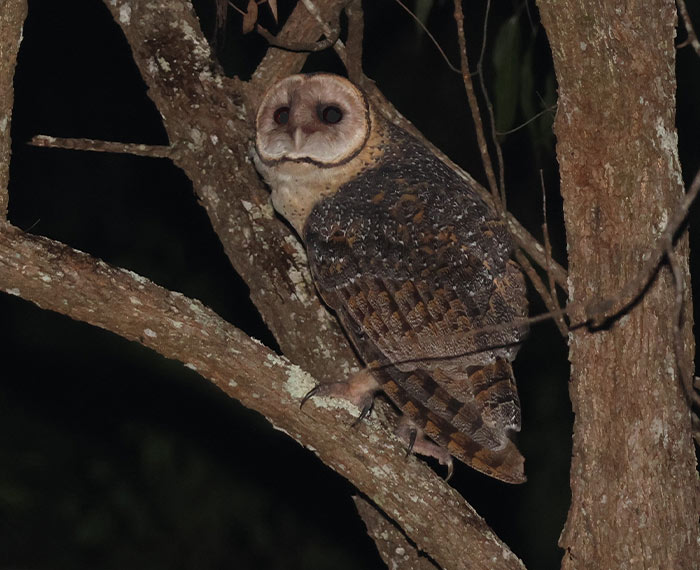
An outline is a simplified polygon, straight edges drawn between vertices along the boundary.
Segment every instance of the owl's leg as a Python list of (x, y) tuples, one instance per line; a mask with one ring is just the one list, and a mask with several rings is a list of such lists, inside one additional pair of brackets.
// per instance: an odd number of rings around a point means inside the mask
[(452, 457), (446, 448), (435, 443), (428, 438), (421, 429), (414, 424), (407, 415), (403, 415), (397, 427), (396, 435), (407, 443), (408, 447), (407, 452), (407, 456), (413, 452), (422, 455), (432, 457), (438, 460), (440, 464), (447, 466), (447, 474), (444, 481), (448, 481), (451, 477), (453, 472), (453, 461)]
[(307, 393), (301, 401), (300, 407), (304, 405), (310, 398), (317, 396), (329, 396), (342, 398), (349, 401), (358, 407), (361, 411), (359, 416), (353, 425), (357, 424), (369, 415), (372, 409), (375, 395), (380, 388), (380, 386), (368, 367), (354, 374), (350, 378), (345, 381), (332, 383), (324, 383), (320, 384)]

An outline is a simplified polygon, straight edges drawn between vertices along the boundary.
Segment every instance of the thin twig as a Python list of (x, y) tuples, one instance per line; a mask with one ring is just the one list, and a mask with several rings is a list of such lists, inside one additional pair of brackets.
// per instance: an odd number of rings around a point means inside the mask
[(542, 194), (543, 226), (542, 224), (544, 245), (546, 257), (546, 265), (545, 269), (547, 274), (550, 293), (556, 300), (556, 288), (554, 276), (550, 270), (552, 259), (552, 250), (548, 227), (548, 223), (546, 195), (546, 190), (544, 181), (542, 168), (539, 172), (540, 176)]
[(462, 71), (452, 64), (441, 46), (436, 39), (428, 29), (412, 11), (400, 0), (394, 0), (398, 5), (405, 10), (424, 32), (435, 46), (436, 47), (449, 68), (449, 69), (461, 75)]
[(548, 107), (537, 113), (532, 117), (518, 126), (513, 128), (506, 131), (496, 131), (496, 135), (502, 136), (514, 133), (525, 127), (546, 113), (556, 110), (558, 104), (554, 104)]
[(177, 152), (176, 147), (168, 145), (149, 145), (134, 143), (127, 143), (81, 138), (70, 138), (54, 137), (46, 135), (36, 135), (29, 142), (30, 145), (47, 148), (56, 148), (100, 152), (120, 153), (155, 158), (164, 158), (175, 159)]
[(488, 18), (491, 4), (490, 0), (488, 0), (484, 20), (482, 47), (477, 67), (477, 73), (479, 77), (479, 83), (486, 106), (490, 124), (492, 141), (496, 151), (497, 162), (499, 171), (499, 192), (502, 211), (505, 212), (507, 208), (505, 186), (504, 162), (501, 147), (497, 135), (494, 110), (488, 93), (483, 73), (483, 62), (487, 41), (487, 30)]
[(563, 337), (566, 338), (569, 331), (563, 319), (563, 314), (567, 311), (562, 311), (555, 299), (550, 293), (537, 272), (521, 250), (517, 250), (515, 255), (516, 260), (528, 277), (545, 304), (549, 312)]
[(679, 49), (690, 44), (700, 57), (700, 42), (696, 34), (684, 0), (676, 0), (677, 6), (683, 20), (687, 35), (687, 39), (676, 47)]
[(502, 207), (497, 183), (486, 141), (478, 103), (476, 98), (469, 68), (464, 27), (464, 17), (461, 2), (461, 0), (454, 0), (454, 16), (457, 26), (458, 37), (460, 49), (460, 56), (462, 75), (470, 109), (475, 126), (478, 144), (484, 168), (492, 196), (500, 213), (505, 212)]
[[(547, 219), (546, 194), (542, 170), (540, 170), (540, 176), (542, 192), (543, 218), (543, 233), (544, 245), (546, 256), (546, 264), (545, 271), (548, 278), (549, 293), (552, 307), (559, 309), (560, 307), (554, 276), (551, 270), (552, 262), (552, 251)], [(556, 319), (559, 330), (565, 337), (565, 331), (567, 331), (567, 327), (562, 316)]]

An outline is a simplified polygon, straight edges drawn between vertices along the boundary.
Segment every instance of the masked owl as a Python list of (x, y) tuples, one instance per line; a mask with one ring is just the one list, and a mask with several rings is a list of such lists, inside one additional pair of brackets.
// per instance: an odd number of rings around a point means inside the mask
[(503, 219), (481, 199), (476, 190), (438, 159), (424, 144), (380, 116), (360, 89), (343, 77), (324, 73), (290, 76), (271, 87), (262, 99), (256, 118), (255, 164), (270, 188), (273, 207), (292, 225), (305, 244), (311, 272), (321, 298), (335, 312), (367, 368), (340, 383), (320, 385), (313, 393), (348, 397), (368, 413), (376, 390), (382, 389), (405, 415), (398, 430), (414, 451), (436, 457), (451, 470), (453, 456), (483, 473), (510, 483), (524, 482), (523, 457), (508, 436), (521, 427), (520, 406), (511, 364), (526, 331), (513, 322), (527, 314), (524, 278), (510, 257), (514, 246)]

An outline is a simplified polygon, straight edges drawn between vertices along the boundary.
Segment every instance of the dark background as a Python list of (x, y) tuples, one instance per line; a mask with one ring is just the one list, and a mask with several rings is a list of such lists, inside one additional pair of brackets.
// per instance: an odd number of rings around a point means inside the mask
[[(384, 568), (350, 501), (354, 489), (305, 450), (182, 365), (104, 331), (37, 308), (20, 299), (0, 294), (0, 351), (3, 372), (0, 384), (0, 568), (305, 568)], [(9, 217), (20, 228), (61, 241), (204, 302), (223, 317), (273, 348), (277, 346), (248, 299), (247, 289), (230, 266), (185, 175), (167, 160), (29, 147), (26, 142), (36, 134), (158, 144), (168, 143), (157, 111), (151, 103), (120, 30), (101, 1), (31, 2), (16, 73)], [(567, 346), (550, 323), (534, 327), (515, 364), (523, 410), (523, 431), (517, 442), (526, 458), (527, 483), (513, 488), (458, 465), (452, 482), (531, 569), (559, 568), (561, 553), (555, 546), (568, 509), (572, 418), (567, 392)], [(424, 134), (483, 183), (484, 178), (460, 76), (449, 70), (433, 45), (394, 0), (365, 1), (365, 71)], [(555, 84), (549, 51), (533, 2), (499, 2), (490, 16), (484, 72), (493, 97), (500, 131), (511, 130), (555, 102)], [(555, 258), (563, 262), (565, 249), (550, 112), (516, 132), (503, 137), (509, 207), (535, 235), (541, 236), (542, 204), (539, 170), (543, 171)], [(700, 165), (697, 131), (700, 121), (700, 60), (687, 48), (679, 52), (678, 123), (681, 159), (688, 182)], [(264, 53), (266, 43), (257, 35), (240, 36), (240, 16), (232, 12), (218, 53), (226, 74), (248, 77)], [(430, 9), (425, 21), (455, 64), (459, 63), (451, 1), (419, 2)], [(473, 69), (478, 58), (483, 26), (483, 7), (465, 6)], [(341, 70), (332, 52), (312, 56), (306, 70)], [(213, 1), (196, 3), (207, 35), (213, 37)], [(544, 309), (532, 294), (532, 313)], [(294, 3), (281, 1), (283, 18)]]

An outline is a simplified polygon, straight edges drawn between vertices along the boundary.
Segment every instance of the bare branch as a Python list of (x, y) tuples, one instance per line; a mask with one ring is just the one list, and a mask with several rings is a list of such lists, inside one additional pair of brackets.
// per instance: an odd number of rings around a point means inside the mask
[(515, 256), (516, 259), (527, 276), (544, 302), (548, 310), (549, 314), (553, 319), (563, 337), (566, 338), (568, 333), (568, 329), (562, 318), (562, 314), (572, 310), (568, 307), (562, 312), (555, 299), (542, 281), (540, 277), (525, 255), (521, 250), (517, 250)]
[(683, 20), (687, 35), (687, 39), (676, 47), (681, 48), (690, 45), (700, 57), (700, 42), (696, 34), (684, 0), (676, 0), (677, 6)]
[(503, 212), (504, 208), (500, 202), (500, 196), (498, 183), (497, 183), (486, 141), (478, 103), (476, 98), (469, 68), (464, 27), (464, 18), (461, 1), (455, 0), (454, 5), (454, 17), (457, 24), (457, 29), (460, 51), (462, 75), (471, 113), (475, 126), (475, 130), (482, 161), (492, 196), (498, 212)]
[[(319, 3), (319, 16), (318, 20), (311, 14), (302, 2), (298, 2), (277, 38), (282, 42), (294, 41), (313, 42), (325, 33), (322, 26), (329, 21), (336, 21), (339, 14), (347, 0), (333, 0)], [(309, 53), (284, 51), (273, 47), (268, 52), (253, 75), (251, 82), (251, 98), (256, 101), (265, 89), (283, 77), (300, 71)], [(338, 49), (338, 41), (334, 47)]]
[(356, 83), (360, 82), (363, 75), (362, 68), (363, 40), (364, 34), (364, 15), (361, 0), (351, 0), (346, 7), (346, 15), (348, 19), (348, 34), (346, 50), (346, 64), (349, 78)]
[(304, 52), (315, 52), (324, 50), (334, 45), (338, 40), (340, 33), (340, 29), (339, 25), (330, 29), (329, 35), (322, 40), (314, 42), (283, 41), (279, 39), (263, 27), (257, 24), (256, 31), (267, 40), (270, 45), (276, 47), (289, 51)]
[[(507, 211), (507, 206), (505, 186), (505, 170), (502, 150), (498, 139), (496, 127), (494, 110), (486, 86), (483, 73), (483, 63), (487, 42), (488, 20), (491, 4), (490, 0), (487, 0), (483, 29), (482, 48), (477, 64), (477, 73), (481, 90), (486, 106), (488, 114), (491, 133), (491, 139), (496, 151), (497, 161), (499, 172), (498, 184), (500, 200), (502, 211)], [(465, 45), (465, 56), (466, 54), (466, 43)]]
[[(197, 301), (167, 290), (129, 271), (114, 267), (58, 242), (25, 233), (6, 225), (0, 231), (0, 289), (33, 302), (39, 306), (100, 327), (142, 344), (169, 358), (181, 361), (245, 405), (262, 413), (272, 424), (315, 452), (328, 465), (348, 478), (361, 492), (370, 497), (406, 531), (411, 541), (446, 568), (519, 569), (524, 567), (460, 495), (415, 457), (406, 459), (404, 446), (382, 422), (370, 420), (353, 429), (348, 429), (357, 410), (343, 400), (316, 398), (300, 411), (299, 400), (314, 384), (314, 379), (299, 368), (248, 337)], [(390, 408), (380, 405), (380, 413)]]
[(157, 145), (149, 145), (133, 143), (126, 143), (80, 138), (81, 139), (55, 137), (47, 135), (36, 135), (30, 140), (29, 144), (39, 147), (100, 152), (120, 153), (155, 158), (166, 158), (175, 159), (177, 155), (177, 151), (173, 146)]
[(11, 146), (10, 129), (14, 98), (13, 83), (17, 54), (22, 37), (23, 24), (27, 14), (27, 5), (26, 0), (6, 0), (2, 5), (0, 12), (0, 223), (6, 219), (8, 203), (8, 196), (7, 192), (9, 179), (10, 153)]
[(441, 46), (430, 31), (418, 17), (400, 0), (394, 0), (403, 10), (407, 12), (410, 16), (423, 31), (430, 40), (435, 46), (448, 67), (450, 69), (456, 73), (461, 74), (461, 70), (452, 64)]

